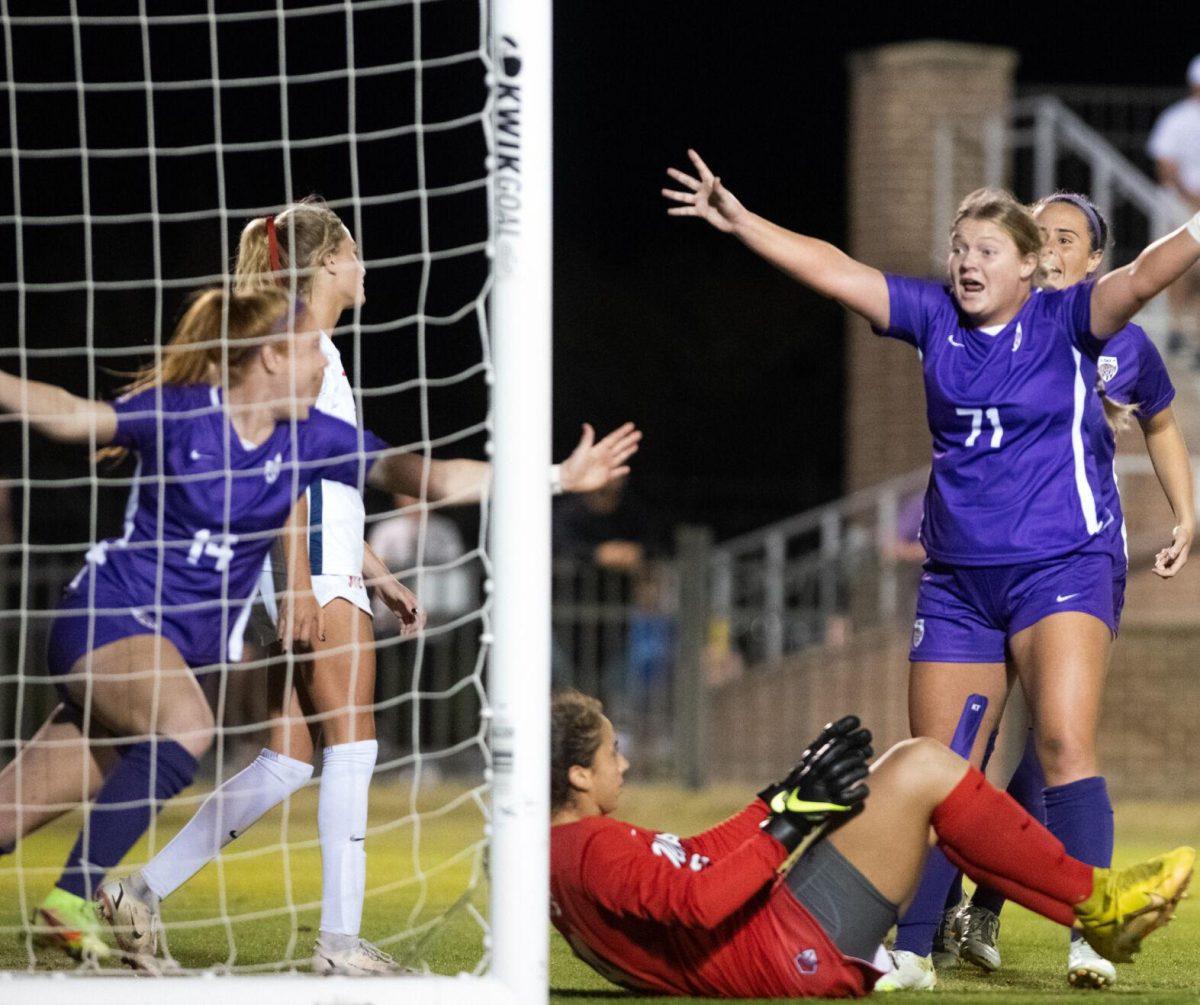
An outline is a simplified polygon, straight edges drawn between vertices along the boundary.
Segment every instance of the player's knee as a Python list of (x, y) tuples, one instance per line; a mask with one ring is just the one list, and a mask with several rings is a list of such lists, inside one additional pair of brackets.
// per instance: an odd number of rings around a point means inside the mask
[(945, 777), (956, 771), (961, 775), (962, 761), (940, 742), (929, 737), (918, 737), (896, 743), (878, 762), (875, 774), (891, 789), (902, 789), (915, 796), (930, 786), (940, 787)]
[(201, 758), (211, 746), (215, 731), (215, 723), (211, 712), (206, 703), (171, 716), (170, 720), (162, 724), (161, 733), (172, 739), (197, 759)]

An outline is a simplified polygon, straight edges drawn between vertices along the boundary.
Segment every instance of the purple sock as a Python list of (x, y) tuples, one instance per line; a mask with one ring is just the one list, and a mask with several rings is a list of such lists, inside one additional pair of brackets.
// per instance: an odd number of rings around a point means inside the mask
[(944, 909), (947, 911), (957, 906), (962, 901), (963, 895), (962, 875), (961, 871), (957, 871), (954, 879), (945, 898)]
[(1110, 867), (1114, 841), (1113, 811), (1103, 776), (1094, 776), (1063, 785), (1045, 788), (1044, 793), (1046, 826), (1063, 844), (1067, 854), (1089, 865), (1100, 867)]
[[(943, 914), (948, 892), (956, 882), (962, 883), (957, 869), (936, 846), (927, 855), (920, 883), (908, 909), (898, 920), (895, 949), (912, 952), (923, 957), (931, 954), (935, 935)], [(966, 700), (950, 744), (950, 749), (965, 759), (969, 757), (988, 705), (988, 698), (979, 694), (970, 694)]]
[[(1046, 808), (1043, 794), (1045, 780), (1035, 748), (1031, 731), (1021, 761), (1006, 791), (1033, 817), (1041, 823), (1046, 823)], [(1006, 901), (1003, 895), (989, 887), (981, 884), (972, 897), (972, 904), (985, 908), (998, 915)]]
[(934, 938), (943, 913), (947, 890), (953, 882), (957, 869), (938, 848), (932, 848), (927, 855), (921, 881), (907, 911), (898, 919), (895, 949), (908, 951), (927, 957), (932, 951)]
[[(155, 744), (157, 756), (153, 754), (151, 742), (147, 741), (125, 747), (118, 765), (104, 783), (91, 810), (90, 826), (80, 834), (57, 884), (59, 888), (89, 900), (110, 868), (118, 864), (146, 831), (152, 818), (166, 801), (191, 784), (197, 765), (195, 758), (172, 739), (159, 738)], [(149, 800), (152, 766), (154, 777), (154, 801)]]

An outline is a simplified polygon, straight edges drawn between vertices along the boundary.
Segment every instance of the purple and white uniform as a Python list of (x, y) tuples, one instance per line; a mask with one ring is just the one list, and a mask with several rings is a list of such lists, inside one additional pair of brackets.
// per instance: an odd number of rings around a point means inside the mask
[(51, 632), (48, 663), (52, 674), (66, 674), (84, 653), (126, 636), (155, 633), (171, 641), (191, 667), (240, 659), (243, 629), (266, 555), (296, 501), (314, 479), (328, 479), (361, 488), (377, 453), (389, 448), (380, 438), (312, 408), (306, 421), (278, 423), (270, 437), (259, 446), (243, 444), (228, 419), (218, 390), (208, 385), (165, 385), (114, 402), (118, 424), (112, 443), (135, 451), (139, 457), (121, 539), (103, 541), (90, 549), (86, 565), (68, 588)]
[[(1175, 391), (1164, 363), (1156, 347), (1141, 327), (1131, 323), (1106, 342), (1097, 360), (1099, 376), (1110, 399), (1121, 404), (1138, 406), (1138, 420), (1144, 421), (1158, 414), (1173, 402)], [(1118, 624), (1123, 606), (1128, 557), (1124, 522), (1114, 464), (1117, 440), (1106, 422), (1098, 430), (1096, 450), (1104, 476), (1101, 487), (1103, 505), (1115, 515), (1114, 525), (1106, 532), (1113, 564), (1114, 619)]]
[(929, 558), (921, 583), (910, 659), (940, 662), (1004, 662), (1006, 639), (1051, 613), (1083, 610), (1114, 627), (1110, 543), (1105, 533), (1116, 520), (1101, 491), (1105, 476), (1111, 476), (1111, 459), (1098, 456), (1099, 428), (1105, 425), (1102, 403), (1095, 391), (1098, 358), (1106, 344), (1090, 335), (1090, 282), (1059, 291), (1035, 291), (1008, 324), (989, 330), (974, 329), (963, 318), (949, 288), (938, 283), (888, 275), (890, 325), (882, 334), (914, 344), (922, 358), (933, 458), (921, 536)]

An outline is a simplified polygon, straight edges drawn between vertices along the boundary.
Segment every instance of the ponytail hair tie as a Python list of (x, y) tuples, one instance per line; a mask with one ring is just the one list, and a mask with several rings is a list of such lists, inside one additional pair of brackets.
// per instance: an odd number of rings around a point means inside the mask
[(267, 236), (270, 268), (274, 274), (274, 280), (278, 285), (283, 285), (283, 277), (279, 275), (282, 271), (275, 219), (273, 215), (268, 215), (265, 219)]

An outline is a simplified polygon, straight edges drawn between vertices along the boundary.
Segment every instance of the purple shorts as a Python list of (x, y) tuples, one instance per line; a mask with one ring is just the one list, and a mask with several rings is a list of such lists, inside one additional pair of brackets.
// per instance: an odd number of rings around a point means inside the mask
[[(213, 653), (212, 633), (188, 629), (211, 628), (193, 617), (197, 626), (190, 626), (184, 618), (172, 617), (166, 611), (161, 618), (152, 610), (128, 607), (129, 597), (121, 595), (102, 579), (97, 580), (94, 597), (90, 595), (90, 571), (79, 579), (74, 589), (67, 588), (54, 616), (47, 644), (47, 669), (51, 676), (60, 677), (69, 673), (82, 656), (117, 640), (138, 635), (158, 635), (172, 643), (191, 667), (197, 667), (215, 663), (220, 659), (220, 652)], [(59, 684), (59, 692), (67, 701), (71, 700), (65, 687)], [(113, 612), (100, 614), (94, 613), (93, 608)]]
[(1115, 569), (1110, 555), (1102, 553), (1076, 553), (1038, 562), (1006, 566), (960, 567), (927, 561), (919, 589), (909, 657), (911, 662), (1005, 663), (1007, 640), (1048, 615), (1067, 611), (1082, 612), (1096, 616), (1116, 635), (1124, 600), (1125, 568)]

